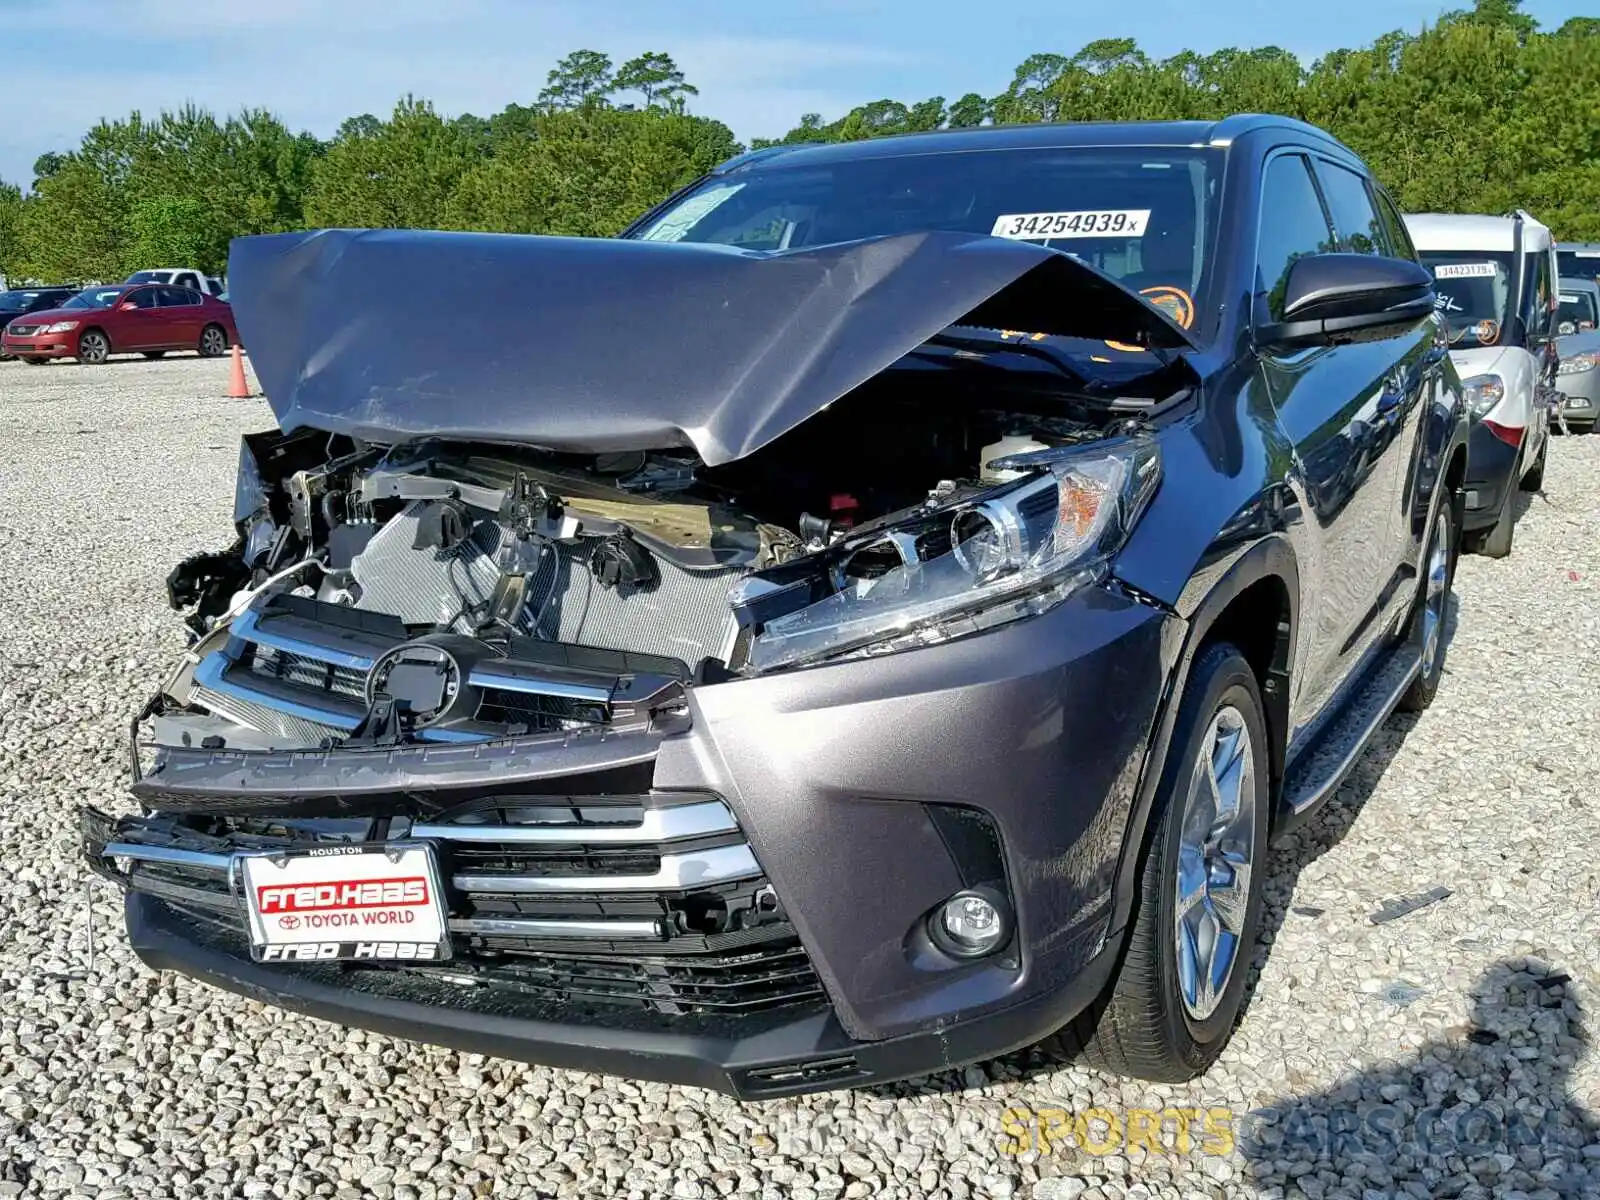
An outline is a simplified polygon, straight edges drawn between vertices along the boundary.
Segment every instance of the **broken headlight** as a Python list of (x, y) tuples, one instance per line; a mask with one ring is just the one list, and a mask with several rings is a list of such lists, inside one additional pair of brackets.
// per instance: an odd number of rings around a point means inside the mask
[[(754, 626), (746, 665), (755, 673), (842, 657), (863, 657), (931, 645), (1046, 611), (1101, 575), (1152, 497), (1161, 476), (1158, 446), (1148, 435), (1138, 434), (1085, 447), (1031, 453), (1004, 460), (1005, 467), (1033, 471), (1028, 477), (960, 503), (927, 509), (892, 529), (846, 540), (831, 549), (827, 595), (794, 586), (746, 589), (745, 597), (763, 602), (768, 614)], [(800, 597), (799, 606), (779, 612), (784, 594)]]

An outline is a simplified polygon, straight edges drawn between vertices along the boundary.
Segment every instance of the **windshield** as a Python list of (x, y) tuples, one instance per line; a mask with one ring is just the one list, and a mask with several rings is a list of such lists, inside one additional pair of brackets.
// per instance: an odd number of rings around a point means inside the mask
[(1564, 277), (1581, 279), (1600, 280), (1600, 248), (1575, 250), (1557, 248), (1559, 274)]
[(1435, 276), (1436, 309), (1447, 323), (1453, 345), (1494, 345), (1499, 341), (1509, 313), (1514, 285), (1514, 259), (1511, 253), (1483, 251), (1421, 251), (1419, 257)]
[(1579, 290), (1574, 291), (1562, 290), (1559, 294), (1559, 308), (1557, 316), (1557, 335), (1562, 336), (1593, 330), (1600, 316), (1597, 310), (1595, 293)]
[(1194, 321), (1197, 298), (1206, 290), (1221, 174), (1220, 150), (1058, 148), (913, 155), (798, 166), (766, 165), (739, 176), (709, 180), (629, 235), (643, 240), (712, 243), (765, 251), (782, 251), (884, 235), (934, 230), (963, 232), (1036, 242), (1058, 248), (1092, 265), (1164, 308), (1185, 328)]
[(65, 309), (100, 309), (109, 308), (125, 290), (122, 285), (110, 287), (98, 287), (86, 289), (65, 302), (61, 307)]

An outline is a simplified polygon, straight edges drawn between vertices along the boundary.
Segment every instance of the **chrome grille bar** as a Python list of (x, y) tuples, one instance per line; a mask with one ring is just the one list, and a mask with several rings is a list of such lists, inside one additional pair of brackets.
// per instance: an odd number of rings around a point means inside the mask
[(623, 940), (636, 939), (661, 939), (664, 933), (658, 920), (578, 920), (523, 918), (494, 918), (476, 917), (452, 919), (449, 924), (452, 933), (463, 933), (543, 938), (579, 937)]
[(749, 845), (741, 844), (682, 854), (662, 854), (658, 871), (651, 874), (627, 875), (532, 875), (462, 874), (454, 876), (453, 885), (462, 891), (500, 893), (594, 893), (677, 890), (728, 882), (760, 875), (761, 870)]
[(459, 842), (556, 845), (591, 845), (636, 843), (640, 842), (665, 843), (738, 831), (738, 825), (732, 813), (721, 800), (711, 800), (672, 807), (643, 809), (641, 820), (630, 824), (429, 824), (413, 824), (410, 836), (417, 838), (435, 838)]
[(171, 847), (152, 846), (135, 843), (113, 842), (106, 845), (102, 853), (102, 857), (111, 858), (125, 857), (138, 861), (165, 863), (217, 871), (225, 874), (229, 871), (231, 856), (227, 854), (217, 854)]

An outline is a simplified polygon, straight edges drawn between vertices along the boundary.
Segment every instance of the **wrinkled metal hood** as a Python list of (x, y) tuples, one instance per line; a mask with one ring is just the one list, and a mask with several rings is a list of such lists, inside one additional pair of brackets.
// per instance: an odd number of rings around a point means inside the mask
[(969, 234), (928, 232), (782, 252), (622, 240), (393, 230), (326, 230), (236, 239), (229, 258), (230, 302), (256, 374), (284, 430), (305, 426), (382, 443), (432, 437), (524, 444), (585, 453), (692, 446), (709, 466), (744, 457), (782, 435), (951, 325), (968, 324), (1139, 344), (1156, 350), (1188, 347), (1187, 335), (1169, 318), (1091, 267), (1042, 246)]

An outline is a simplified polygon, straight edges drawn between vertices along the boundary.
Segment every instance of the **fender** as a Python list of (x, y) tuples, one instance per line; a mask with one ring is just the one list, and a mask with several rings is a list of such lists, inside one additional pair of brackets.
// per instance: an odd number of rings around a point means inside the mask
[[(1181, 630), (1182, 641), (1160, 699), (1159, 718), (1152, 735), (1125, 832), (1113, 887), (1112, 919), (1106, 936), (1108, 944), (1122, 937), (1131, 918), (1138, 866), (1147, 840), (1155, 796), (1166, 775), (1178, 704), (1196, 655), (1228, 606), (1250, 586), (1269, 578), (1282, 582), (1289, 598), (1289, 630), (1287, 656), (1281, 665), (1285, 679), (1292, 668), (1300, 595), (1298, 563), (1287, 533), (1267, 534), (1236, 555), (1221, 575), (1197, 601), (1191, 613), (1173, 628)], [(1280, 687), (1278, 697), (1263, 696), (1274, 735), (1270, 740), (1272, 795), (1276, 796), (1283, 767), (1284, 734), (1287, 716), (1287, 689)], [(1273, 675), (1278, 673), (1280, 664), (1274, 660)]]

